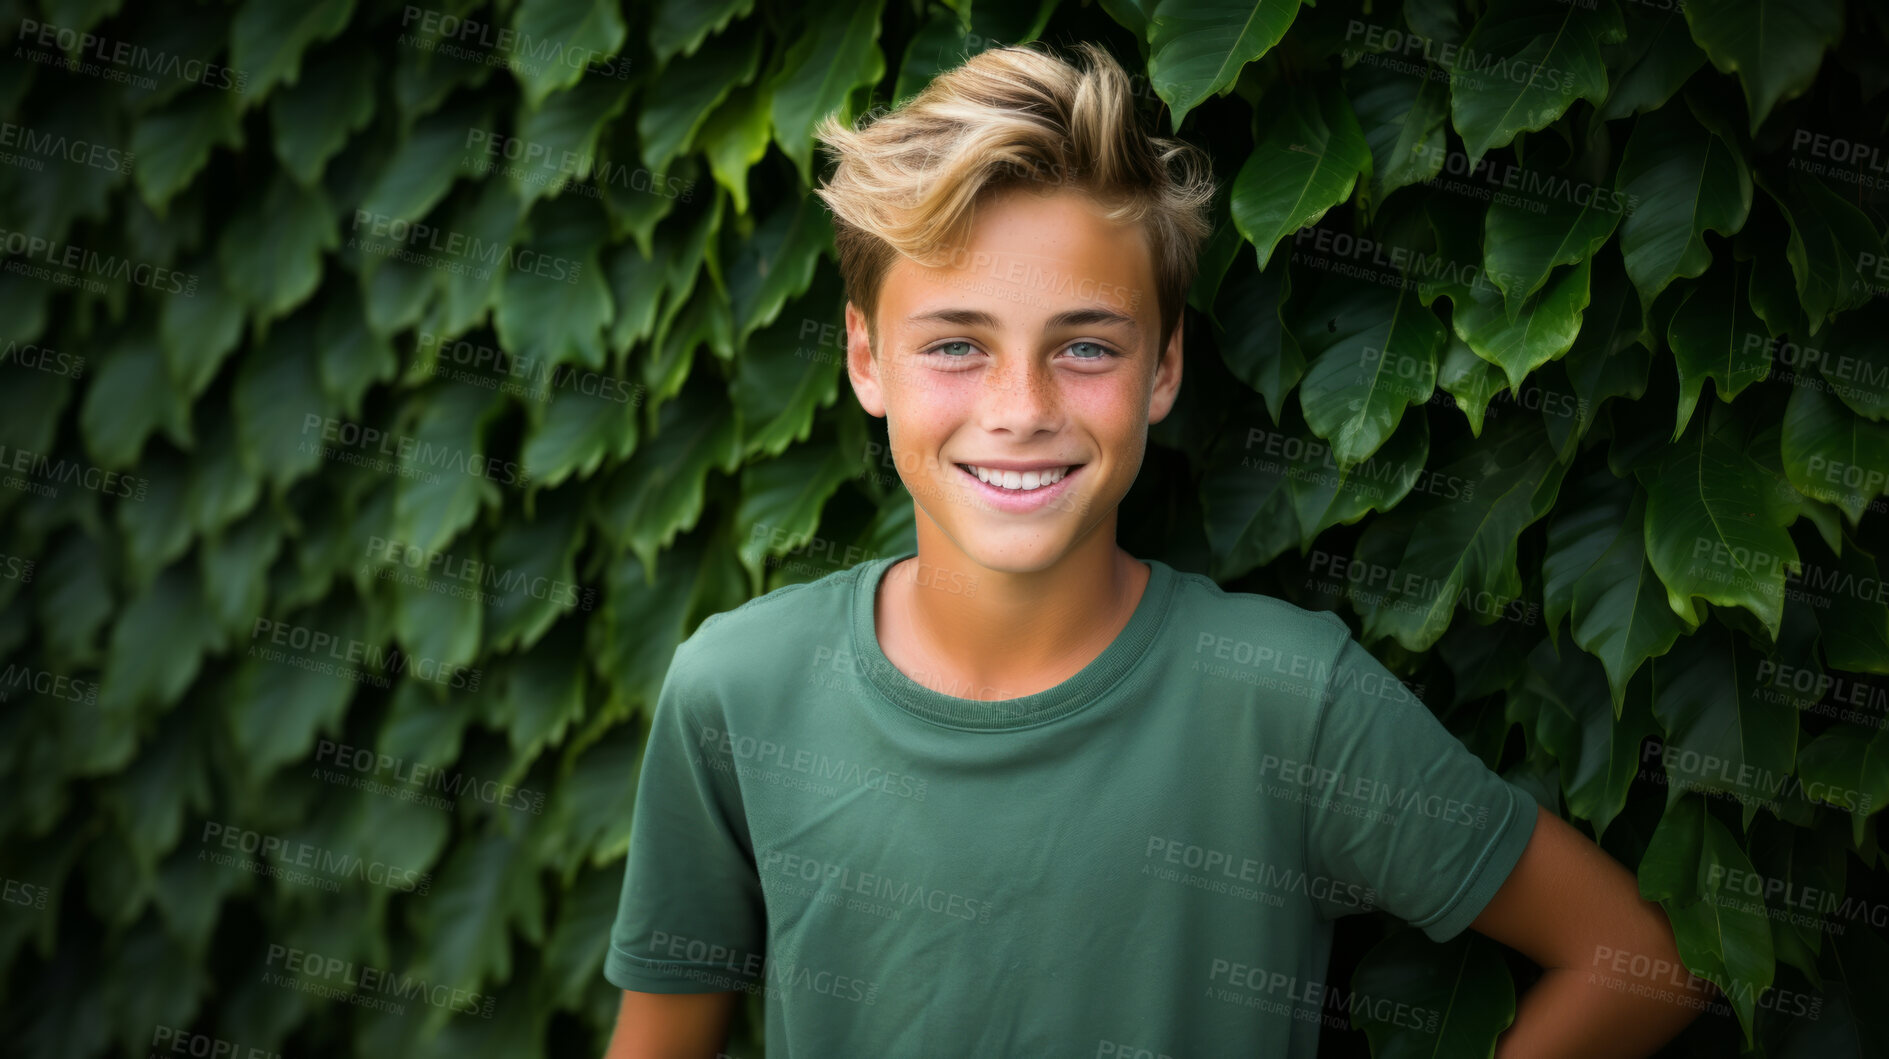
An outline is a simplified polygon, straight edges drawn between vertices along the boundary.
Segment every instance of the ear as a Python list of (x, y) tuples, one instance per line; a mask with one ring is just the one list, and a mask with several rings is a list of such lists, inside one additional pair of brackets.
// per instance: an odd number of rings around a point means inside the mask
[(1184, 305), (1180, 316), (1156, 366), (1149, 406), (1149, 424), (1160, 423), (1168, 414), (1176, 400), (1181, 383), (1183, 359), (1183, 336), (1186, 314)]
[(872, 353), (865, 315), (849, 300), (845, 309), (847, 355), (846, 360), (848, 375), (857, 398), (865, 411), (875, 417), (885, 417), (885, 408), (878, 375), (878, 365)]

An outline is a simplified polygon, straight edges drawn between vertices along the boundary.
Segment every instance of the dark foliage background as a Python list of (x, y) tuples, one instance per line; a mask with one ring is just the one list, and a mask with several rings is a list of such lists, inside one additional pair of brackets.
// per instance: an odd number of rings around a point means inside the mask
[[(840, 375), (840, 296), (810, 128), (833, 108), (858, 116), (907, 96), (960, 57), (1000, 43), (1101, 41), (1130, 69), (1148, 126), (1207, 148), (1226, 191), (1193, 295), (1182, 406), (1159, 426), (1119, 530), (1127, 549), (1244, 589), (1338, 611), (1476, 753), (1600, 841), (1670, 913), (1688, 966), (1726, 990), (1669, 1055), (1882, 1053), (1889, 911), (1876, 810), (1889, 795), (1889, 595), (1881, 578), (1889, 449), (1884, 22), (1877, 6), (1831, 0), (1274, 2), (834, 0), (159, 3), (0, 0), (9, 53), (0, 63), (0, 363), (0, 982), (10, 1054), (69, 1057), (229, 1046), (236, 1054), (599, 1055), (619, 996), (601, 977), (647, 715), (674, 647), (708, 614), (912, 543), (912, 502)], [(1343, 921), (1331, 981), (1451, 1013), (1432, 1033), (1363, 1018), (1324, 1034), (1330, 1054), (1485, 1054), (1532, 969), (1472, 934), (1436, 947), (1376, 914)], [(759, 1056), (759, 1000), (751, 1000), (729, 1051)]]

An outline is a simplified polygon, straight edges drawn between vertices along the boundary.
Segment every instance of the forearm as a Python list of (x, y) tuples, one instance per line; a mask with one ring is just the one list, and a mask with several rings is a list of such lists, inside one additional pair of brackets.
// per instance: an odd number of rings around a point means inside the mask
[(1515, 1023), (1497, 1040), (1496, 1059), (1531, 1059), (1535, 1057), (1648, 1056), (1680, 1032), (1717, 994), (1710, 986), (1693, 979), (1689, 989), (1685, 979), (1633, 978), (1599, 966), (1592, 968), (1547, 968), (1539, 981), (1520, 998)]

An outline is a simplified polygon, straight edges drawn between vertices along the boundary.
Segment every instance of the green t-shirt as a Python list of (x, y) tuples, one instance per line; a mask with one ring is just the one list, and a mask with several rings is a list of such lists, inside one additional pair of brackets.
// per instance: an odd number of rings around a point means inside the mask
[[(1444, 941), (1474, 920), (1520, 858), (1536, 819), (1533, 798), (1488, 769), (1351, 636), (1341, 620), (1148, 561), (1152, 574), (1129, 624), (1077, 675), (1040, 693), (989, 702), (932, 691), (889, 664), (875, 636), (872, 599), (884, 571), (910, 551), (772, 592), (707, 620), (677, 649), (660, 694), (636, 791), (627, 871), (604, 973), (618, 988), (655, 993), (762, 991), (770, 1057), (1313, 1055), (1321, 1022), (1341, 1026), (1357, 1004), (1388, 1021), (1434, 1033), (1441, 1013), (1350, 994), (1343, 983), (1324, 983), (1334, 916), (1382, 908)], [(974, 582), (940, 579), (930, 590), (974, 592)]]

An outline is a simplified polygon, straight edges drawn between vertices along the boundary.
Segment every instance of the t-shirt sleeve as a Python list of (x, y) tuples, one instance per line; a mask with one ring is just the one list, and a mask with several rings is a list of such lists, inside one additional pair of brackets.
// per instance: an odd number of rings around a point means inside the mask
[(1472, 922), (1508, 877), (1532, 835), (1537, 804), (1529, 793), (1491, 771), (1396, 677), (1346, 632), (1333, 667), (1307, 761), (1281, 763), (1279, 779), (1303, 804), (1306, 861), (1321, 912), (1329, 917), (1380, 908), (1420, 928), (1435, 941), (1449, 940)]
[(738, 787), (727, 756), (712, 752), (722, 726), (710, 719), (722, 714), (699, 670), (698, 644), (686, 640), (677, 650), (658, 696), (636, 789), (625, 877), (604, 968), (605, 978), (621, 989), (655, 993), (701, 993), (745, 989), (762, 981), (766, 926), (763, 900)]

